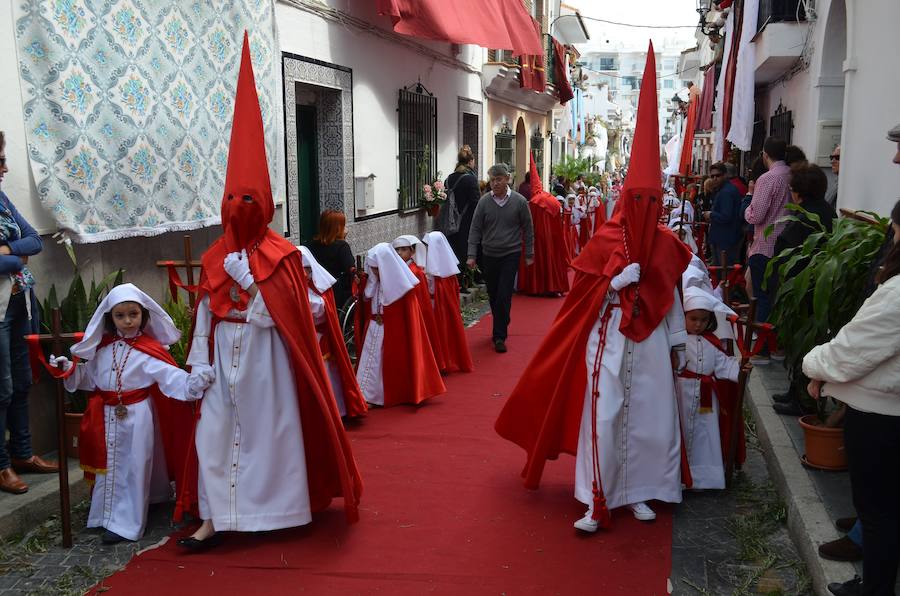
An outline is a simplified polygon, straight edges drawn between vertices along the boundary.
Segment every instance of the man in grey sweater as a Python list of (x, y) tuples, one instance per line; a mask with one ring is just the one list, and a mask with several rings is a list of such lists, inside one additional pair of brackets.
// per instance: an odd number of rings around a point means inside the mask
[(468, 268), (475, 268), (479, 244), (481, 248), (481, 264), (488, 292), (493, 320), (492, 338), (496, 352), (504, 354), (507, 350), (505, 343), (510, 316), (511, 302), (524, 239), (526, 264), (531, 265), (534, 259), (534, 236), (532, 219), (527, 200), (509, 187), (510, 177), (508, 167), (504, 164), (496, 164), (488, 170), (491, 192), (482, 196), (475, 209), (468, 239)]

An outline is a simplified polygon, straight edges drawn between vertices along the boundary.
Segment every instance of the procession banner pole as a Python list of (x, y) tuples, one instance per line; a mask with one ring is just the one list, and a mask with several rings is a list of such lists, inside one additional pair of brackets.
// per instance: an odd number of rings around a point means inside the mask
[[(58, 429), (58, 466), (62, 538), (64, 548), (71, 548), (72, 544), (70, 498), (68, 471), (68, 461), (65, 431), (65, 393), (62, 379), (56, 379), (56, 413)], [(53, 353), (58, 355), (63, 353), (61, 326), (61, 314), (59, 308), (53, 308), (52, 313), (52, 329), (51, 342)]]

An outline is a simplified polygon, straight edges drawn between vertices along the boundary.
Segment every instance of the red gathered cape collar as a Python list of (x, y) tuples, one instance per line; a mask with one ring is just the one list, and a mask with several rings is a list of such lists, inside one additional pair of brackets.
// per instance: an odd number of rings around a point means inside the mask
[[(301, 253), (285, 239), (271, 232), (250, 258), (251, 271), (288, 353), (296, 386), (306, 457), (310, 500), (313, 511), (325, 510), (334, 497), (342, 497), (347, 518), (350, 523), (358, 522), (358, 506), (362, 488), (362, 481), (338, 412), (319, 346), (308, 300), (308, 294)], [(224, 258), (224, 246), (220, 239), (203, 257), (204, 264), (210, 259), (221, 264), (220, 255)], [(208, 295), (207, 288), (214, 286), (205, 274), (210, 270), (204, 267), (199, 300)]]
[(459, 285), (456, 276), (434, 277), (434, 310), (438, 331), (438, 336), (445, 359), (445, 366), (443, 370), (447, 372), (471, 372), (473, 368), (472, 360), (465, 335), (465, 330), (460, 310), (459, 295)]
[(331, 349), (331, 355), (337, 367), (342, 383), (345, 406), (348, 417), (357, 417), (365, 415), (368, 408), (359, 386), (341, 332), (337, 311), (332, 288), (320, 293), (314, 286), (310, 286), (314, 292), (322, 297), (325, 304), (326, 316), (325, 328), (320, 330), (327, 336)]
[[(427, 334), (417, 299), (413, 291), (409, 291), (402, 298), (383, 308), (384, 338), (382, 352), (382, 369), (384, 393), (384, 406), (388, 407), (400, 404), (418, 404), (429, 398), (446, 392), (446, 388), (441, 378), (438, 366), (431, 349), (429, 349)], [(376, 324), (373, 318), (368, 324)]]

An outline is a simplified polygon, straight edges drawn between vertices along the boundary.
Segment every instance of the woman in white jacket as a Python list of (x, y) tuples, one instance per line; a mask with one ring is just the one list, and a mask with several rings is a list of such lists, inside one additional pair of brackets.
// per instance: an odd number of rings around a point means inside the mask
[(877, 278), (880, 285), (861, 307), (853, 319), (843, 327), (829, 343), (815, 347), (803, 360), (803, 371), (811, 380), (808, 388), (811, 396), (818, 399), (824, 393), (848, 405), (844, 426), (844, 434), (854, 504), (863, 528), (864, 559), (862, 590), (857, 593), (869, 596), (893, 595), (900, 555), (900, 241), (900, 201), (891, 212), (894, 243)]

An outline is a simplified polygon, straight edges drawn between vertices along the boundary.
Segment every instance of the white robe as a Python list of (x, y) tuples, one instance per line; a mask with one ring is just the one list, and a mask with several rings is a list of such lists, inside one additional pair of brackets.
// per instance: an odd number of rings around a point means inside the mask
[[(216, 531), (263, 531), (304, 525), (311, 521), (307, 468), (296, 388), (288, 352), (266, 307), (261, 292), (257, 294), (245, 312), (230, 311), (229, 317), (245, 319), (246, 323), (222, 321), (216, 325), (214, 339), (215, 359), (212, 363), (216, 375), (215, 382), (205, 393), (196, 432), (196, 442), (199, 464), (199, 507), (202, 520), (211, 519)], [(213, 322), (207, 297), (198, 305), (194, 336), (188, 364), (209, 364), (208, 339)]]
[[(676, 503), (681, 501), (681, 444), (678, 412), (670, 354), (672, 347), (686, 342), (684, 316), (678, 291), (674, 290), (674, 303), (667, 315), (647, 339), (638, 344), (628, 339), (618, 330), (622, 314), (620, 308), (614, 308), (609, 319), (606, 343), (601, 364), (597, 410), (597, 432), (602, 486), (609, 509), (654, 499)], [(587, 374), (583, 412), (576, 458), (575, 498), (584, 504), (592, 505), (593, 462), (591, 413), (592, 403), (591, 373), (599, 345), (600, 315), (589, 336), (586, 352)], [(617, 294), (611, 293), (614, 302), (618, 302)], [(607, 307), (608, 297), (601, 312)]]
[[(325, 359), (325, 365), (337, 406), (341, 417), (346, 416), (346, 408), (344, 394), (343, 383), (337, 366), (335, 363), (334, 355)], [(324, 298), (311, 289), (308, 289), (308, 297), (313, 318), (314, 323), (317, 328), (323, 325), (327, 325), (327, 313)], [(323, 334), (317, 330), (317, 340), (321, 340)]]
[[(105, 435), (107, 454), (107, 474), (97, 474), (93, 489), (87, 528), (102, 527), (129, 540), (137, 540), (143, 535), (149, 503), (163, 502), (171, 499), (172, 491), (168, 478), (164, 449), (152, 399), (148, 399), (128, 406), (128, 415), (120, 420), (114, 415), (115, 406), (104, 405)], [(128, 357), (122, 376), (122, 391), (126, 392), (158, 384), (160, 390), (171, 398), (185, 400), (188, 373), (140, 351), (133, 349)], [(78, 366), (75, 372), (65, 380), (65, 388), (70, 391), (116, 390), (115, 374), (112, 364), (113, 347), (117, 346), (117, 362), (123, 359), (125, 344), (118, 342), (99, 349), (91, 360)]]
[(371, 311), (372, 317), (368, 324), (356, 374), (357, 380), (365, 400), (371, 404), (384, 406), (384, 390), (382, 369), (383, 361), (384, 325), (376, 321), (376, 315), (383, 315), (382, 303), (383, 299), (383, 294), (380, 286), (371, 301)]
[[(693, 481), (692, 489), (725, 489), (725, 480), (719, 426), (719, 402), (713, 389), (712, 412), (700, 413), (701, 387), (700, 379), (678, 378), (678, 395), (685, 445)], [(738, 360), (723, 353), (700, 335), (690, 335), (686, 345), (686, 353), (687, 369), (698, 374), (713, 375), (718, 379), (736, 381), (739, 373), (739, 364)]]

